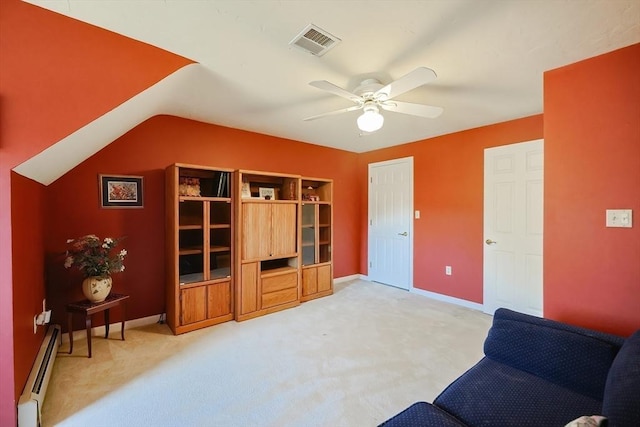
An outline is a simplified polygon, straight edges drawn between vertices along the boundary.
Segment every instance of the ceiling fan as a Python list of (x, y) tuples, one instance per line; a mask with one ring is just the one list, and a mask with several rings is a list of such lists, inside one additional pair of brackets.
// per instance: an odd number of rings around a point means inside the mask
[(363, 109), (363, 114), (356, 119), (359, 129), (365, 132), (375, 132), (383, 126), (384, 118), (380, 112), (380, 109), (393, 112), (428, 118), (438, 117), (443, 111), (441, 107), (391, 100), (404, 93), (435, 80), (437, 76), (433, 70), (425, 67), (419, 67), (404, 76), (386, 85), (373, 78), (365, 79), (357, 88), (350, 92), (325, 80), (309, 82), (310, 85), (347, 99), (357, 104), (356, 105), (338, 110), (309, 117), (303, 120), (308, 121), (328, 116)]

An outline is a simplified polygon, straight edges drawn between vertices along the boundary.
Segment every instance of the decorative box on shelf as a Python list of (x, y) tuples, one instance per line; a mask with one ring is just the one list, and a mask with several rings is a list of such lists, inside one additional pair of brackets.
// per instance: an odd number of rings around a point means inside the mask
[(179, 176), (179, 186), (178, 190), (180, 196), (186, 196), (201, 197), (200, 179), (195, 177)]

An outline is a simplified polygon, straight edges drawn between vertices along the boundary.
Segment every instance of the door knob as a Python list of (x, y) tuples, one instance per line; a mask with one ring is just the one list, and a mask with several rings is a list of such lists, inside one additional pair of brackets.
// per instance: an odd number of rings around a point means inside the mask
[(402, 236), (406, 236), (409, 234), (406, 232), (402, 232), (404, 233), (398, 233), (398, 235)]
[(484, 242), (488, 245), (496, 244), (497, 242), (490, 239), (488, 239)]

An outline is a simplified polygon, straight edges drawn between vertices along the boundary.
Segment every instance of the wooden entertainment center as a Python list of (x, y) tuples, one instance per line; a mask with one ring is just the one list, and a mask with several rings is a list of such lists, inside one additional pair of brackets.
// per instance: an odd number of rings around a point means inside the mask
[(237, 170), (174, 163), (166, 169), (166, 256), (167, 260), (166, 303), (167, 323), (176, 335), (231, 320), (242, 321), (296, 306), (302, 302), (333, 294), (332, 245), (333, 241), (332, 180), (268, 172)]

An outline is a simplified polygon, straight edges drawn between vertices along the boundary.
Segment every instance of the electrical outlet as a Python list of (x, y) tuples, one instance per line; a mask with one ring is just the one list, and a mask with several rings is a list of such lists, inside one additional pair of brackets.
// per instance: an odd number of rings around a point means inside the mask
[(452, 275), (452, 267), (450, 266), (446, 266), (445, 269), (445, 274), (449, 276)]

